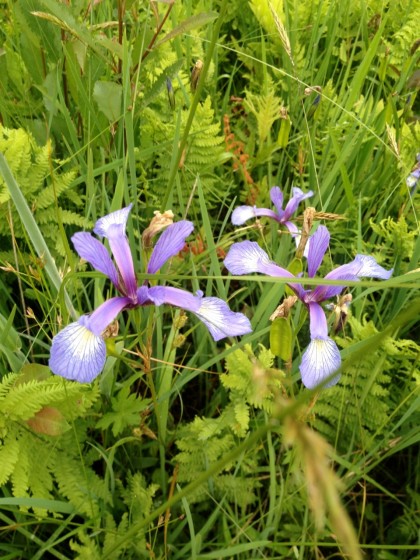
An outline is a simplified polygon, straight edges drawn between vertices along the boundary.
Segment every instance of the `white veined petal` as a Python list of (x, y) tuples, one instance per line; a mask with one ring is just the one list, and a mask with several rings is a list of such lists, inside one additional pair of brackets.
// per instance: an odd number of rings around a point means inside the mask
[(74, 322), (69, 325), (54, 337), (51, 348), (49, 366), (53, 373), (68, 379), (86, 383), (90, 382), (97, 377), (104, 367), (106, 358), (106, 348), (105, 343), (101, 336), (95, 335), (85, 326), (79, 322)]
[[(300, 371), (303, 383), (307, 388), (312, 389), (316, 387), (324, 381), (340, 368), (341, 362), (341, 358), (340, 353), (336, 344), (330, 337), (324, 338), (316, 338), (312, 339), (308, 347), (302, 357), (302, 361), (300, 365)], [(338, 374), (328, 381), (324, 386), (324, 388), (333, 386), (339, 381), (340, 375)]]
[(215, 297), (206, 297), (201, 300), (199, 310), (194, 312), (197, 317), (206, 325), (215, 341), (230, 336), (237, 336), (246, 334), (252, 332), (252, 328), (249, 319), (242, 313), (233, 312), (229, 307), (225, 301)]

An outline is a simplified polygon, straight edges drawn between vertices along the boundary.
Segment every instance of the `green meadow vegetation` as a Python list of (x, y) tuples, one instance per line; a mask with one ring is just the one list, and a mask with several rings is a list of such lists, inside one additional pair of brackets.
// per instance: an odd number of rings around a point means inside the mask
[[(420, 560), (420, 340), (420, 199), (417, 185), (420, 175), (420, 3), (416, 0), (123, 0), (7, 0), (0, 5), (0, 557), (5, 560), (230, 559), (295, 559)], [(91, 232), (99, 219), (132, 204), (126, 232), (139, 285), (174, 287), (222, 299), (251, 322), (252, 332), (215, 341), (202, 321), (180, 307), (156, 304), (125, 309), (99, 338), (106, 347), (106, 363), (92, 382), (84, 383), (54, 374), (48, 366), (52, 341), (64, 328), (117, 294), (110, 280), (77, 255), (71, 239), (76, 232)], [(390, 279), (350, 278), (340, 296), (323, 305), (330, 334), (341, 353), (340, 381), (332, 386), (304, 387), (300, 373), (301, 360), (312, 338), (306, 302), (298, 301), (273, 321), (272, 314), (293, 292), (281, 276), (231, 274), (223, 263), (233, 244), (248, 240), (259, 245), (276, 264), (294, 273), (306, 290), (335, 285), (325, 274), (361, 254), (372, 256), (383, 269), (393, 269)], [(314, 195), (301, 202), (291, 220), (309, 235), (326, 226), (331, 234), (329, 246), (315, 279), (287, 227), (264, 216), (233, 226), (232, 211), (242, 205), (273, 209), (269, 190), (279, 185), (287, 204), (294, 186)], [(157, 237), (146, 243), (143, 234), (158, 211), (195, 224), (183, 247), (156, 273), (146, 268)]]

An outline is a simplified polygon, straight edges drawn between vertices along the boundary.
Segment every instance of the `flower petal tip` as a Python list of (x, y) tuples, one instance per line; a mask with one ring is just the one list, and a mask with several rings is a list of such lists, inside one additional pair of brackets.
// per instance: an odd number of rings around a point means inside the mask
[(132, 204), (122, 209), (113, 212), (101, 218), (97, 221), (93, 230), (98, 236), (107, 238), (109, 236), (110, 230), (114, 229), (115, 226), (120, 226), (124, 232), (125, 231), (127, 220), (133, 205)]
[(238, 226), (244, 224), (248, 220), (255, 217), (255, 208), (251, 206), (247, 206), (243, 205), (236, 208), (235, 209), (232, 214), (231, 219), (232, 224)]

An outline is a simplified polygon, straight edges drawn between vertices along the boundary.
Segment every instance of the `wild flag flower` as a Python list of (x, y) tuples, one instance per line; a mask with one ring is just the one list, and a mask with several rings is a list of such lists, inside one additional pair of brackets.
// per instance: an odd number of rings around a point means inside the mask
[(418, 182), (420, 178), (420, 153), (418, 153), (416, 157), (417, 161), (417, 163), (411, 172), (406, 179), (406, 183), (409, 188), (412, 189), (412, 195), (413, 195), (416, 189)]
[[(132, 204), (98, 220), (93, 230), (98, 236), (108, 239), (113, 260), (104, 245), (88, 232), (78, 232), (71, 238), (79, 256), (89, 262), (93, 268), (107, 275), (120, 295), (108, 299), (89, 315), (83, 315), (76, 321), (66, 327), (54, 337), (51, 348), (49, 365), (53, 373), (69, 379), (81, 382), (91, 382), (103, 369), (106, 359), (106, 347), (102, 333), (121, 311), (151, 304), (158, 306), (166, 303), (192, 312), (206, 325), (213, 339), (217, 341), (225, 337), (245, 334), (251, 332), (250, 322), (243, 314), (232, 312), (229, 307), (223, 300), (213, 297), (203, 297), (201, 290), (194, 294), (177, 288), (166, 286), (150, 286), (147, 281), (138, 287), (135, 273), (133, 260), (125, 230)], [(147, 274), (155, 274), (169, 259), (177, 254), (184, 246), (185, 240), (195, 228), (191, 222), (184, 220), (169, 225), (161, 235), (153, 250), (146, 270)]]
[(269, 217), (284, 225), (295, 238), (298, 233), (298, 229), (296, 225), (290, 221), (291, 216), (295, 213), (301, 201), (313, 196), (312, 190), (305, 194), (299, 187), (292, 187), (292, 196), (283, 211), (283, 193), (277, 186), (270, 189), (270, 197), (272, 202), (275, 207), (276, 211), (266, 208), (258, 208), (255, 206), (239, 206), (233, 211), (231, 220), (233, 225), (241, 225), (251, 218), (262, 217)]
[[(300, 367), (300, 372), (304, 385), (311, 389), (317, 386), (338, 370), (341, 364), (341, 357), (337, 345), (328, 335), (328, 328), (326, 316), (321, 303), (340, 294), (348, 281), (356, 281), (361, 277), (370, 277), (382, 279), (387, 279), (392, 275), (392, 270), (388, 271), (381, 267), (372, 256), (356, 255), (354, 260), (333, 270), (325, 276), (325, 280), (336, 280), (343, 281), (343, 285), (320, 285), (308, 290), (304, 289), (302, 285), (293, 282), (296, 278), (293, 274), (271, 261), (265, 251), (261, 249), (256, 242), (244, 241), (232, 245), (224, 262), (227, 269), (234, 275), (241, 275), (257, 272), (276, 277), (284, 277), (290, 279), (287, 283), (308, 309), (310, 320), (310, 333), (311, 341), (303, 355)], [(326, 226), (320, 226), (311, 238), (307, 259), (309, 278), (313, 278), (317, 272), (329, 245), (330, 235)], [(337, 383), (339, 379), (339, 374), (325, 384), (329, 387)]]

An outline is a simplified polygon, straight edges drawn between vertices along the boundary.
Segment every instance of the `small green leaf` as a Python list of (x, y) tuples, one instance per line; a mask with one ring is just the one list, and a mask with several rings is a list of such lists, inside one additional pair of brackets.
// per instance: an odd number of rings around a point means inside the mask
[(121, 114), (122, 86), (113, 82), (101, 81), (96, 81), (94, 88), (93, 96), (99, 108), (111, 122), (117, 121)]
[(292, 330), (288, 319), (281, 317), (274, 320), (271, 326), (270, 333), (270, 349), (273, 354), (279, 357), (286, 362), (290, 361), (292, 353)]
[(20, 385), (34, 381), (43, 381), (51, 377), (51, 372), (48, 366), (43, 365), (35, 363), (24, 364), (17, 379), (15, 385)]

